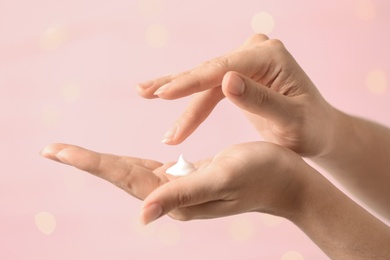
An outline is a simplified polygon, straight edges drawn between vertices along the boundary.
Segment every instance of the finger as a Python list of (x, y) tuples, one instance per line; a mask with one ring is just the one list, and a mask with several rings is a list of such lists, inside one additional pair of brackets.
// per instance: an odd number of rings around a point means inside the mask
[[(224, 63), (224, 57), (219, 57), (209, 62), (206, 62), (194, 69), (186, 71), (176, 74), (169, 75), (137, 84), (136, 87), (138, 94), (145, 98), (157, 98), (159, 94), (164, 98), (169, 98), (165, 92), (164, 96), (161, 91), (165, 89), (165, 87), (160, 90), (161, 93), (156, 95), (155, 92), (163, 86), (167, 84), (184, 75), (193, 74), (193, 76), (187, 76), (193, 80), (195, 76), (201, 75), (206, 69), (206, 71), (211, 67), (219, 67), (219, 64)], [(269, 39), (265, 34), (256, 34), (251, 37), (235, 50), (225, 55), (226, 56), (230, 55), (234, 53), (245, 49), (254, 45), (257, 45)], [(195, 85), (200, 85), (200, 83), (192, 82), (193, 83), (188, 82), (188, 86)], [(211, 79), (209, 80), (205, 79), (204, 84), (215, 82)], [(221, 82), (224, 73), (222, 72), (219, 76), (219, 82)], [(226, 68), (225, 74), (229, 70), (235, 70), (237, 69), (229, 68), (231, 69)], [(199, 91), (195, 90), (187, 93), (194, 93)], [(211, 84), (214, 86), (218, 86), (221, 84)], [(185, 96), (187, 94), (181, 94), (181, 96)], [(209, 88), (213, 86), (211, 86), (204, 86)], [(174, 83), (180, 85), (180, 79), (179, 83)], [(171, 96), (170, 99), (175, 97)], [(213, 75), (210, 76), (213, 78)]]
[(146, 160), (137, 158), (116, 156), (116, 155), (103, 154), (88, 150), (77, 146), (64, 144), (52, 144), (44, 148), (45, 149), (40, 153), (45, 157), (51, 159), (70, 165), (106, 180), (121, 188), (137, 198), (144, 198), (153, 190), (161, 184), (161, 179), (154, 175), (152, 171), (153, 170), (162, 165), (163, 164), (150, 160)]
[(289, 98), (242, 75), (235, 72), (229, 72), (224, 77), (222, 85), (222, 90), (226, 97), (236, 105), (242, 109), (268, 119), (277, 124), (285, 124), (292, 120), (292, 110), (295, 107), (293, 101)]
[(145, 98), (151, 99), (159, 97), (153, 93), (162, 86), (181, 76), (189, 73), (189, 71), (185, 71), (180, 73), (169, 75), (168, 75), (151, 80), (142, 83), (138, 83), (136, 86), (136, 90), (139, 95)]
[[(269, 64), (272, 58), (272, 55), (269, 48), (274, 48), (275, 44), (263, 44), (268, 41), (268, 36), (261, 34), (256, 34), (248, 39), (245, 43), (234, 51), (206, 62), (193, 69), (178, 75), (162, 84), (154, 84), (151, 89), (155, 90), (157, 86), (161, 86), (151, 95), (151, 91), (147, 93), (152, 96), (157, 96), (164, 99), (177, 99), (198, 92), (208, 89), (220, 86), (225, 73), (229, 71), (236, 71), (251, 77), (256, 73), (260, 80), (268, 80), (269, 75), (263, 75), (269, 68)], [(259, 57), (258, 59), (253, 59), (254, 56)], [(261, 46), (263, 48), (256, 48)]]
[[(123, 160), (130, 164), (134, 164), (139, 166), (144, 167), (150, 170), (154, 170), (157, 168), (162, 166), (162, 163), (152, 160), (144, 159), (140, 158), (119, 156), (107, 154), (103, 154), (86, 149), (75, 145), (60, 143), (52, 143), (54, 144), (47, 145), (40, 153), (43, 157), (67, 164), (70, 164), (70, 160), (66, 161), (66, 155), (65, 151), (73, 153), (71, 157), (75, 157), (75, 155), (79, 155), (90, 156), (95, 161), (101, 158), (98, 157), (105, 155), (105, 156)], [(83, 168), (81, 170), (86, 170), (84, 171), (91, 170), (95, 172), (100, 171), (99, 165), (93, 164), (90, 165), (86, 164), (84, 165), (78, 165)], [(90, 169), (87, 167), (91, 167)], [(60, 157), (62, 160), (61, 162)]]
[(239, 62), (241, 58), (240, 52), (235, 52), (235, 53), (213, 59), (213, 60), (206, 62), (193, 69), (187, 73), (185, 73), (166, 84), (161, 86), (154, 94), (164, 99), (176, 99), (209, 89), (220, 86), (225, 73), (231, 70), (238, 71), (245, 71), (247, 60)]
[(216, 106), (224, 97), (224, 96), (220, 87), (216, 87), (196, 94), (189, 104), (186, 109), (171, 129), (168, 130), (164, 136), (163, 142), (167, 144), (174, 145), (178, 144), (182, 142), (195, 131), (198, 126), (209, 116), (212, 111)]
[(141, 213), (141, 220), (145, 225), (164, 215), (174, 209), (191, 206), (208, 202), (218, 200), (218, 192), (216, 192), (216, 186), (210, 178), (210, 172), (206, 169), (202, 173), (198, 173), (177, 179), (161, 186), (155, 190), (145, 199), (144, 206)]
[(244, 49), (250, 47), (252, 47), (254, 45), (258, 45), (270, 39), (264, 34), (255, 34), (251, 36), (250, 36), (244, 43), (240, 48)]

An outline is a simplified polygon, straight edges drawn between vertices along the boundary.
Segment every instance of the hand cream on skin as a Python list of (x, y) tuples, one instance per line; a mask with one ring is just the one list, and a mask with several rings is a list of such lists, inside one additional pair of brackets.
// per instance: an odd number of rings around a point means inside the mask
[(187, 175), (196, 170), (196, 169), (192, 163), (187, 161), (183, 158), (183, 155), (180, 155), (179, 159), (176, 164), (167, 169), (165, 173), (170, 174), (174, 176), (183, 176)]

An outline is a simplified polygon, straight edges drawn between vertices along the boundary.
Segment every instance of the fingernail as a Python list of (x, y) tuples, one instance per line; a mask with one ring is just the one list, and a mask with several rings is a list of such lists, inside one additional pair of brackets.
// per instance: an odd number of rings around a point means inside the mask
[(173, 140), (177, 130), (177, 124), (176, 124), (170, 128), (165, 134), (162, 141), (164, 143), (169, 143)]
[(60, 152), (58, 152), (55, 156), (59, 161), (65, 164), (71, 165), (70, 164), (67, 160), (65, 155), (64, 157), (64, 155), (61, 150)]
[(146, 225), (162, 216), (162, 209), (160, 205), (156, 203), (154, 203), (142, 209), (141, 216), (142, 216), (142, 220), (141, 220), (144, 225)]
[(53, 155), (44, 151), (41, 151), (39, 154), (43, 157), (51, 160), (55, 160), (58, 161), (58, 159), (56, 157), (52, 156)]
[(63, 155), (61, 158), (61, 154), (59, 157), (58, 154), (62, 153), (60, 152), (54, 153), (56, 152), (52, 150), (50, 146), (48, 146), (41, 150), (40, 153), (41, 156), (46, 158), (52, 160), (62, 163), (69, 164), (64, 158)]
[(153, 86), (155, 81), (154, 80), (150, 80), (142, 83), (138, 83), (136, 86), (137, 88), (141, 88), (141, 89), (145, 90)]
[(50, 155), (51, 151), (48, 147), (44, 147), (40, 152), (40, 155), (45, 156), (46, 155)]
[(245, 90), (245, 84), (242, 78), (238, 76), (235, 75), (230, 77), (228, 91), (232, 94), (238, 96), (244, 95), (243, 94)]
[(169, 83), (165, 84), (158, 89), (154, 92), (154, 95), (159, 95), (166, 91), (169, 87), (170, 87), (171, 83), (170, 81)]
[(46, 147), (42, 150), (41, 150), (39, 154), (43, 157), (45, 157), (45, 158), (58, 161), (58, 160), (55, 156), (54, 157), (52, 153), (53, 153), (51, 149), (48, 147)]

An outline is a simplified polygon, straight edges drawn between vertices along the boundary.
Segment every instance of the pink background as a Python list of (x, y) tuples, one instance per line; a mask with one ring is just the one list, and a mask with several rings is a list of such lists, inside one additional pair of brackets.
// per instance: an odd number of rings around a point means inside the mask
[(259, 27), (253, 16), (262, 12), (269, 13), (268, 20), (260, 21), (260, 26), (268, 25), (269, 37), (280, 38), (330, 102), (339, 109), (390, 125), (390, 95), (389, 86), (390, 64), (390, 2), (386, 0), (304, 1), (275, 0), (271, 1), (233, 1), (101, 0), (57, 1), (41, 0), (0, 0), (0, 163), (0, 259), (300, 259), (326, 259), (325, 255), (297, 228), (287, 221), (266, 215), (246, 214), (221, 219), (185, 222), (177, 222), (166, 217), (143, 229), (137, 222), (142, 203), (106, 182), (72, 168), (43, 159), (37, 154), (45, 145), (54, 142), (74, 143), (97, 151), (169, 161), (175, 160), (181, 152), (191, 161), (211, 156), (231, 144), (260, 139), (238, 109), (225, 100), (202, 126), (184, 143), (176, 147), (167, 146), (161, 143), (162, 136), (183, 110), (189, 98), (173, 101), (141, 99), (134, 91), (135, 84), (164, 74), (182, 71), (237, 47)]

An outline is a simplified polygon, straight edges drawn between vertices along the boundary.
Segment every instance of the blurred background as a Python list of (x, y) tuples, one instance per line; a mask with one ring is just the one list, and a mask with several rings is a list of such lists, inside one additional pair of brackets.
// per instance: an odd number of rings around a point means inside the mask
[(174, 147), (165, 145), (160, 142), (164, 134), (186, 106), (188, 98), (173, 101), (147, 100), (136, 95), (134, 87), (137, 83), (163, 75), (183, 71), (236, 48), (255, 32), (267, 33), (271, 38), (281, 39), (330, 103), (343, 111), (365, 117), (390, 127), (390, 93), (389, 88), (390, 66), (390, 2), (385, 0), (304, 1), (272, 0), (223, 1), (135, 0), (80, 0), (76, 1), (56, 0), (0, 0), (0, 259), (271, 259), (294, 260), (327, 258), (302, 232), (288, 221), (268, 215), (244, 214), (221, 219), (178, 222), (165, 217), (146, 227), (140, 226), (138, 218), (142, 203), (109, 183), (72, 168), (41, 158), (38, 153), (46, 145), (53, 142), (67, 142), (102, 152), (155, 159), (163, 162), (176, 160), (182, 152), (189, 161), (206, 158), (232, 144), (260, 139), (240, 111), (226, 100), (220, 103), (214, 112), (192, 136), (182, 144)]

